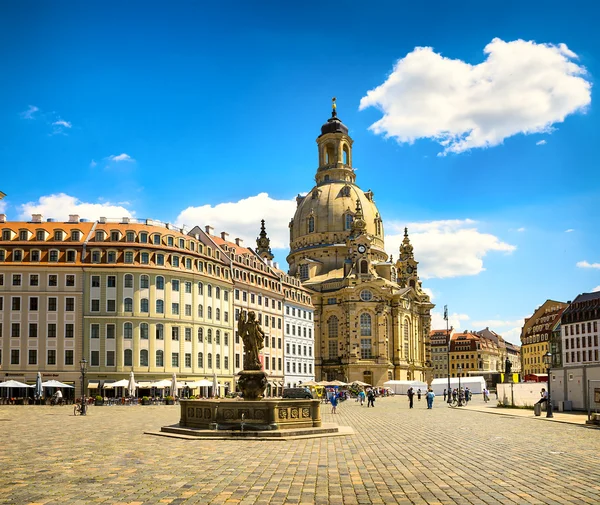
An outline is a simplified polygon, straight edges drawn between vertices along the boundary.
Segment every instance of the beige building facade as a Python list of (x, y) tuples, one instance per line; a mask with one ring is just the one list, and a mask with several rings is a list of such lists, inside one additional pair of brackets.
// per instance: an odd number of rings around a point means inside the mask
[(429, 341), (430, 311), (434, 306), (421, 286), (412, 247), (406, 230), (397, 262), (393, 262), (385, 252), (383, 222), (376, 205), (372, 191), (363, 192), (356, 184), (356, 176), (352, 163), (353, 142), (348, 133), (348, 129), (338, 118), (334, 103), (332, 117), (321, 127), (321, 135), (317, 138), (318, 154), (318, 168), (315, 177), (316, 185), (304, 196), (298, 196), (296, 213), (290, 223), (290, 252), (287, 258), (292, 276), (298, 276), (310, 293), (315, 310), (315, 364), (317, 380), (363, 381), (377, 386), (390, 379), (409, 379), (428, 380), (432, 379), (431, 350)]

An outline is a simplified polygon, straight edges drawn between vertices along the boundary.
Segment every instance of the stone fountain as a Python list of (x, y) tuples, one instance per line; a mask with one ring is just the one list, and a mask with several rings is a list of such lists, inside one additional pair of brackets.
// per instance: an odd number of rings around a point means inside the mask
[(180, 399), (180, 418), (179, 425), (162, 427), (161, 432), (196, 436), (225, 438), (230, 437), (262, 437), (269, 438), (334, 434), (342, 434), (337, 426), (322, 427), (319, 399), (264, 399), (263, 395), (267, 385), (267, 376), (262, 369), (258, 354), (263, 346), (265, 335), (253, 311), (241, 313), (238, 323), (238, 334), (242, 338), (244, 347), (243, 369), (239, 374), (238, 384), (242, 394), (242, 399), (209, 399), (205, 400), (187, 399)]

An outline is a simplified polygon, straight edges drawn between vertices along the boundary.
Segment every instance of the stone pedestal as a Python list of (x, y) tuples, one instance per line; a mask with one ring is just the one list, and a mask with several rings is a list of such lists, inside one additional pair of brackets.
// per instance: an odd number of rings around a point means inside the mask
[(275, 399), (252, 401), (234, 399), (212, 400), (193, 400), (181, 399), (180, 403), (181, 413), (179, 425), (185, 427), (209, 430), (249, 431), (276, 430), (321, 427), (320, 400), (308, 399), (295, 399), (291, 400)]
[(268, 383), (266, 373), (261, 370), (244, 370), (239, 373), (240, 379), (239, 377), (238, 385), (243, 395), (244, 400), (251, 401), (259, 400), (263, 398), (263, 394)]

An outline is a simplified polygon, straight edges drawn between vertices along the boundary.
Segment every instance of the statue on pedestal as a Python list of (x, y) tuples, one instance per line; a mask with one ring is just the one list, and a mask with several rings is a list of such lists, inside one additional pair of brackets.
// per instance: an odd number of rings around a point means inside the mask
[(244, 348), (243, 365), (243, 369), (239, 374), (240, 378), (238, 384), (245, 400), (257, 400), (261, 399), (267, 384), (267, 379), (259, 358), (259, 352), (263, 349), (265, 334), (256, 318), (256, 314), (252, 311), (248, 312), (242, 311), (238, 321), (238, 334), (242, 339)]

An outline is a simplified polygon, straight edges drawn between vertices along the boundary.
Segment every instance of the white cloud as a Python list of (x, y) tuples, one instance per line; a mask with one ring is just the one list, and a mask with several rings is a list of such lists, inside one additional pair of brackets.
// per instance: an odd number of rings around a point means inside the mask
[(91, 168), (93, 168), (97, 166), (97, 162), (93, 159), (92, 159), (89, 166)]
[(132, 157), (125, 153), (123, 153), (119, 155), (111, 155), (106, 158), (109, 160), (115, 162), (127, 161), (128, 162), (133, 162), (135, 161)]
[(542, 145), (546, 145), (546, 140), (541, 140), (537, 142), (536, 141), (536, 145), (540, 146)]
[(271, 248), (288, 248), (289, 240), (289, 230), (288, 226), (290, 217), (294, 215), (296, 208), (295, 198), (290, 200), (277, 200), (272, 198), (266, 192), (234, 202), (220, 203), (214, 206), (206, 205), (195, 207), (189, 207), (181, 212), (175, 222), (183, 224), (190, 228), (197, 225), (203, 228), (207, 225), (213, 226), (215, 235), (223, 231), (229, 233), (229, 239), (232, 240), (236, 237), (243, 238), (245, 246), (256, 247), (256, 239), (260, 231), (261, 219), (265, 219), (266, 230), (271, 242)]
[[(454, 328), (455, 331), (460, 331), (461, 327), (461, 321), (469, 321), (470, 319), (468, 315), (464, 314), (459, 314), (456, 313), (452, 314), (448, 314), (448, 328)], [(443, 317), (443, 312), (432, 311), (431, 314), (432, 321), (431, 322), (431, 329), (435, 330), (439, 330), (444, 329), (447, 327), (445, 319)]]
[(586, 261), (578, 261), (576, 265), (577, 267), (582, 268), (600, 269), (600, 263), (590, 263)]
[(523, 232), (527, 229), (523, 227), (519, 228), (515, 231), (519, 232)]
[(574, 231), (574, 229), (568, 229), (564, 231), (566, 232), (564, 233), (570, 233)]
[(433, 301), (435, 297), (433, 290), (430, 288), (424, 287), (426, 288), (422, 288), (422, 289), (429, 297), (431, 301)]
[(7, 203), (4, 201), (0, 200), (0, 213), (4, 213), (5, 210), (7, 206)]
[(73, 125), (69, 122), (61, 119), (58, 120), (52, 123), (52, 125), (58, 127), (71, 128), (72, 126)]
[(434, 139), (443, 147), (443, 154), (464, 152), (471, 149), (496, 146), (512, 135), (551, 132), (553, 124), (563, 122), (566, 116), (578, 111), (584, 111), (591, 102), (591, 84), (587, 79), (587, 70), (572, 61), (578, 57), (566, 45), (538, 44), (532, 41), (517, 40), (508, 42), (496, 38), (484, 48), (485, 60), (475, 66), (457, 59), (452, 60), (434, 52), (431, 47), (418, 47), (398, 61), (384, 83), (368, 92), (360, 101), (360, 110), (373, 106), (383, 112), (383, 117), (369, 127), (373, 132), (394, 138), (399, 142), (411, 143), (420, 138)]
[(103, 217), (112, 218), (133, 217), (134, 212), (129, 210), (122, 206), (109, 203), (111, 202), (95, 203), (91, 203), (83, 202), (72, 196), (61, 193), (39, 197), (38, 202), (31, 202), (21, 205), (20, 210), (21, 211), (20, 218), (24, 220), (30, 220), (32, 214), (41, 214), (46, 218), (52, 218), (62, 221), (67, 221), (70, 214), (77, 214), (82, 218), (93, 220)]
[(34, 114), (39, 111), (39, 108), (35, 106), (29, 104), (29, 108), (25, 111), (21, 112), (21, 117), (24, 119), (34, 119)]
[(592, 289), (592, 292), (599, 292), (600, 290), (600, 285)]
[[(489, 253), (495, 251), (510, 253), (514, 251), (516, 247), (502, 241), (496, 236), (478, 231), (473, 220), (465, 220), (447, 220), (408, 224), (409, 236), (411, 242), (414, 247), (415, 257), (419, 262), (419, 274), (421, 278), (443, 278), (470, 275), (476, 275), (485, 270), (482, 259)], [(403, 238), (402, 227), (392, 222), (387, 228), (401, 233), (386, 235), (386, 250), (397, 258), (399, 247)]]

